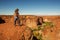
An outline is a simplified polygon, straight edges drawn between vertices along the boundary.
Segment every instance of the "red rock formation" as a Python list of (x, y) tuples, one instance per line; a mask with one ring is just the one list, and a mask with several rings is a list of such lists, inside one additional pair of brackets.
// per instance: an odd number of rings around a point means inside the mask
[[(0, 40), (28, 40), (26, 38), (28, 34), (28, 39), (32, 34), (31, 34), (32, 33), (30, 29), (29, 30), (25, 31), (26, 30), (26, 26), (31, 28), (37, 28), (37, 23), (36, 22), (37, 22), (37, 18), (38, 18), (38, 16), (20, 16), (20, 19), (22, 19), (20, 21), (22, 21), (21, 24), (23, 24), (21, 27), (20, 26), (17, 26), (16, 27), (14, 26), (14, 19), (13, 16), (1, 16), (3, 20), (5, 20), (6, 22), (5, 24), (0, 24)], [(59, 35), (60, 35), (60, 31), (59, 31), (60, 30), (60, 16), (40, 16), (43, 17), (43, 20), (47, 19), (51, 21), (55, 24), (55, 27), (53, 28), (53, 32), (51, 32), (49, 31), (50, 29), (48, 29), (48, 31), (43, 32), (46, 33), (46, 36), (48, 34), (48, 35), (50, 39), (49, 40), (60, 40), (60, 36)], [(24, 18), (26, 19), (24, 20)], [(27, 22), (25, 23), (25, 22)], [(24, 35), (23, 34), (24, 33)], [(46, 29), (47, 30), (47, 29)]]

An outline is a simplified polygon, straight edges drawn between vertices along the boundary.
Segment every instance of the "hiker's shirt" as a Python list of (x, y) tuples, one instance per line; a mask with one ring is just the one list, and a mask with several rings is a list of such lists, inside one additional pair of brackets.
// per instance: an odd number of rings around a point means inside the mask
[(19, 18), (19, 13), (14, 13), (14, 17), (15, 19)]

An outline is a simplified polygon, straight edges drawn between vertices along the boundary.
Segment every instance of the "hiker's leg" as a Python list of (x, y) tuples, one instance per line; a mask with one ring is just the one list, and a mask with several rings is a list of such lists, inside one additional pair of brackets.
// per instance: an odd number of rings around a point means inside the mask
[(21, 26), (19, 17), (18, 20), (18, 25)]
[(18, 23), (20, 26), (20, 19), (18, 19)]
[(16, 25), (16, 20), (14, 20), (14, 25)]
[(15, 17), (14, 22), (15, 27), (16, 25), (16, 21), (17, 19)]

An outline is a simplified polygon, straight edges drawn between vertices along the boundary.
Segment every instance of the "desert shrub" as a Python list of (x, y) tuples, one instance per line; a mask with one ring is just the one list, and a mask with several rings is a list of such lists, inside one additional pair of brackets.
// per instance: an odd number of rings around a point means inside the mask
[(33, 35), (39, 40), (42, 40), (42, 35), (43, 34), (39, 33), (39, 31), (33, 31)]
[(45, 22), (45, 24), (44, 22), (45, 26), (55, 27), (53, 26), (55, 25), (51, 22)]
[(42, 33), (45, 29), (45, 27), (53, 28), (54, 26), (55, 25), (51, 22), (45, 22), (41, 25), (38, 25), (38, 29), (33, 29), (33, 36), (34, 36), (39, 40), (43, 40), (42, 37)]

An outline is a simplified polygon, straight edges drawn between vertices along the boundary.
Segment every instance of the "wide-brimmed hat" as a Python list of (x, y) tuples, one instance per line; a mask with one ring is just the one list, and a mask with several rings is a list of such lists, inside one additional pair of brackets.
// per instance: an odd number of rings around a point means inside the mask
[(19, 11), (18, 7), (16, 10), (15, 8), (15, 11)]

